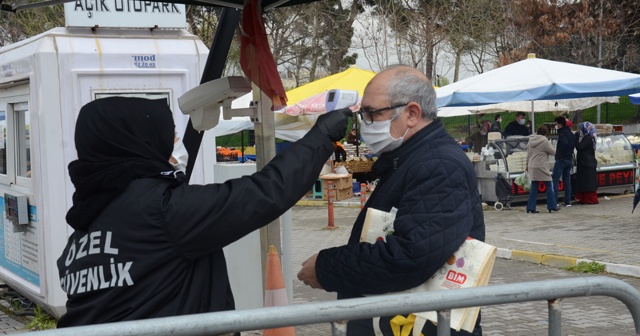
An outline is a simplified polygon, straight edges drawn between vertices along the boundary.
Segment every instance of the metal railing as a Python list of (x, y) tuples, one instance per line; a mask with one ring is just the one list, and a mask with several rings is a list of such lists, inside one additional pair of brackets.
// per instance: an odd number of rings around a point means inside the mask
[(344, 321), (425, 311), (438, 311), (438, 336), (450, 335), (449, 322), (450, 309), (545, 300), (549, 301), (549, 336), (561, 336), (561, 307), (559, 299), (584, 296), (607, 296), (618, 299), (626, 305), (633, 318), (636, 335), (640, 335), (640, 292), (630, 285), (620, 280), (599, 276), (594, 276), (496, 285), (473, 288), (409, 294), (395, 294), (362, 298), (290, 305), (283, 306), (161, 318), (32, 332), (30, 336), (148, 336), (165, 335), (188, 336), (204, 336), (296, 325), (315, 324), (325, 322), (331, 322), (333, 335), (344, 335)]

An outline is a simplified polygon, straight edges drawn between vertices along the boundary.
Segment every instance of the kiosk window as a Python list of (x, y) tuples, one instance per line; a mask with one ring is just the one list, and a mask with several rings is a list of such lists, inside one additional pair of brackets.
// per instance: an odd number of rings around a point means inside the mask
[(30, 116), (27, 102), (13, 104), (14, 116), (16, 134), (16, 170), (17, 176), (31, 178), (30, 133)]

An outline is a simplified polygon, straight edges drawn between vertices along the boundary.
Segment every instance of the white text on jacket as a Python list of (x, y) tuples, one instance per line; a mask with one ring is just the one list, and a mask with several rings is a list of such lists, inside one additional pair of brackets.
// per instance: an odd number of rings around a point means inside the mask
[(95, 231), (85, 235), (74, 241), (69, 247), (65, 260), (65, 264), (68, 268), (75, 261), (91, 255), (96, 255), (97, 259), (93, 260), (100, 260), (98, 254), (104, 257), (104, 264), (97, 265), (71, 272), (67, 269), (64, 275), (60, 280), (62, 289), (69, 295), (78, 294), (107, 288), (116, 287), (130, 286), (134, 284), (129, 272), (133, 263), (132, 261), (122, 262), (115, 262), (114, 257), (108, 257), (108, 255), (117, 256), (119, 250), (111, 246), (112, 236), (112, 232), (106, 231), (103, 238), (103, 232), (99, 231)]

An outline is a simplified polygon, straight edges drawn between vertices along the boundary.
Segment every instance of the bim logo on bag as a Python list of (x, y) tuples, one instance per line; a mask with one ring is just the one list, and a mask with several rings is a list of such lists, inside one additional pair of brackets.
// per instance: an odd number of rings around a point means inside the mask
[(467, 278), (466, 274), (465, 274), (461, 272), (457, 272), (453, 270), (449, 270), (446, 275), (446, 280), (443, 284), (443, 286), (450, 288), (458, 288), (466, 282)]

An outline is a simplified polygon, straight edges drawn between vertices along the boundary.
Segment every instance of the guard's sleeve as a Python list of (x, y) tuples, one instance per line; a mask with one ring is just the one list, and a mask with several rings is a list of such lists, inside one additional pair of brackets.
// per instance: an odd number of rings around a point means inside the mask
[(464, 241), (469, 234), (475, 218), (473, 206), (475, 191), (471, 191), (468, 184), (469, 172), (457, 162), (443, 159), (417, 165), (412, 168), (408, 179), (402, 182), (407, 184), (400, 199), (398, 211), (394, 224), (394, 233), (386, 238), (386, 243), (380, 240), (374, 244), (366, 243), (358, 243), (327, 249), (320, 252), (316, 262), (316, 271), (319, 282), (325, 290), (356, 295), (377, 294), (400, 291), (415, 287), (423, 283), (439, 269)]
[(196, 185), (185, 185), (172, 189), (167, 189), (163, 206), (167, 234), (176, 247), (179, 253), (188, 258), (196, 258), (221, 248), (241, 238), (251, 232), (270, 223), (289, 209), (309, 191), (318, 177), (322, 167), (333, 151), (332, 142), (318, 129), (311, 129), (306, 135), (274, 158), (262, 169), (252, 175), (230, 180), (220, 184)]

